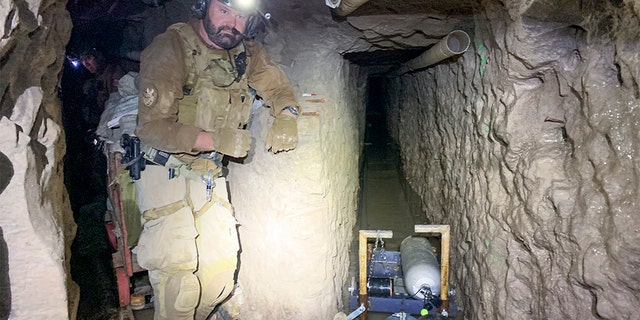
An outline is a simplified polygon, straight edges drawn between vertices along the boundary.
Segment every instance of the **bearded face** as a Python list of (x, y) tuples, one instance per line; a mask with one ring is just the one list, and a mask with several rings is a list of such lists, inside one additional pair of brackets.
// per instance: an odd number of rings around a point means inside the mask
[(202, 24), (204, 31), (209, 39), (214, 45), (224, 49), (230, 49), (236, 46), (242, 41), (249, 15), (249, 14), (235, 9), (224, 4), (219, 1), (211, 0), (207, 13), (204, 18)]
[(216, 25), (212, 20), (208, 14), (204, 19), (204, 24), (205, 30), (210, 41), (211, 41), (216, 45), (224, 49), (229, 49), (233, 48), (239, 44), (242, 40), (243, 36), (239, 30), (232, 26), (226, 25)]

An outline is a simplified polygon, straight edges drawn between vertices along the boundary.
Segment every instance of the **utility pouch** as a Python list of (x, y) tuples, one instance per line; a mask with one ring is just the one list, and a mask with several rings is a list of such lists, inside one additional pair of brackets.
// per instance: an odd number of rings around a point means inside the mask
[[(221, 170), (213, 160), (207, 157), (203, 158), (193, 158), (196, 159), (187, 162), (183, 161), (181, 157), (164, 152), (151, 147), (142, 143), (140, 147), (143, 153), (144, 159), (168, 168), (168, 177), (170, 181), (172, 178), (183, 176), (199, 182), (204, 180), (203, 174), (208, 174), (212, 169), (213, 175), (217, 177)], [(211, 167), (206, 164), (211, 162)]]

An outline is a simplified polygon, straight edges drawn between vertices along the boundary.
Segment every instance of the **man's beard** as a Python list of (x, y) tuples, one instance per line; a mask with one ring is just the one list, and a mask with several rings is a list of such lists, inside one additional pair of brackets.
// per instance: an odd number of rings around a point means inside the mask
[[(209, 17), (205, 17), (204, 24), (205, 30), (210, 41), (211, 41), (216, 45), (224, 49), (230, 49), (235, 47), (243, 40), (243, 35), (239, 31), (234, 28), (228, 26), (224, 26), (216, 27), (211, 21)], [(232, 33), (221, 33), (224, 29)]]

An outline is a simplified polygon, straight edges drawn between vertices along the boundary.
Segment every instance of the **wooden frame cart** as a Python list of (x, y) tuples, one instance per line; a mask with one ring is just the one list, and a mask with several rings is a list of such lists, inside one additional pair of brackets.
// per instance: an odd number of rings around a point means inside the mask
[[(369, 272), (368, 271), (369, 252), (368, 243), (370, 239), (387, 239), (393, 237), (393, 232), (388, 230), (359, 230), (359, 288), (357, 300), (359, 305), (364, 305), (365, 311), (360, 315), (359, 319), (366, 320), (368, 312), (371, 306), (370, 301), (373, 299), (382, 299), (375, 297), (369, 297), (367, 285)], [(448, 299), (449, 275), (449, 257), (450, 235), (450, 227), (447, 225), (415, 225), (414, 230), (416, 234), (434, 235), (435, 234), (440, 235), (441, 239), (440, 244), (440, 271), (441, 275), (440, 298), (443, 301), (439, 311), (450, 312), (450, 304)], [(390, 301), (395, 299), (386, 299)]]

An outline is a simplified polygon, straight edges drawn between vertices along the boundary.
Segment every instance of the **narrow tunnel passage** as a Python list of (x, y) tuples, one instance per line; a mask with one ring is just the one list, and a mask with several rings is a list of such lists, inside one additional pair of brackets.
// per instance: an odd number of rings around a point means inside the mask
[[(364, 137), (364, 144), (360, 172), (360, 198), (357, 223), (352, 246), (350, 276), (354, 279), (359, 279), (358, 234), (359, 230), (379, 231), (383, 232), (390, 231), (394, 234), (392, 238), (369, 239), (369, 245), (373, 247), (372, 255), (390, 253), (390, 257), (399, 256), (401, 243), (405, 238), (415, 235), (414, 226), (429, 224), (424, 215), (420, 211), (420, 205), (410, 201), (419, 201), (408, 185), (402, 170), (402, 163), (397, 145), (389, 133), (387, 114), (388, 110), (385, 105), (386, 77), (378, 75), (369, 77), (366, 88), (367, 96)], [(367, 283), (371, 290), (370, 295), (384, 301), (385, 305), (378, 305), (368, 312), (367, 320), (401, 319), (400, 311), (405, 311), (402, 307), (395, 308), (390, 306), (402, 300), (404, 295), (394, 295), (394, 299), (383, 300), (385, 296), (374, 292), (381, 288), (376, 285)], [(405, 292), (401, 279), (392, 276), (391, 292)], [(390, 258), (387, 262), (382, 262), (385, 268), (396, 268)], [(434, 247), (439, 247), (439, 238), (429, 238)], [(380, 258), (367, 261), (369, 269), (372, 263), (380, 263)], [(366, 60), (366, 53), (359, 58)], [(371, 274), (367, 274), (367, 280), (371, 280)], [(381, 311), (387, 308), (395, 311)], [(388, 287), (382, 285), (383, 291)], [(352, 301), (351, 310), (355, 307)]]
[(401, 160), (396, 146), (389, 134), (384, 103), (384, 78), (375, 76), (369, 79), (367, 88), (368, 96), (367, 102), (365, 135), (363, 157), (361, 173), (362, 177), (360, 212), (358, 224), (362, 230), (393, 230), (394, 238), (385, 241), (388, 250), (399, 250), (400, 241), (413, 232), (413, 225), (424, 221), (415, 221), (408, 204), (403, 185), (405, 183), (401, 170)]

